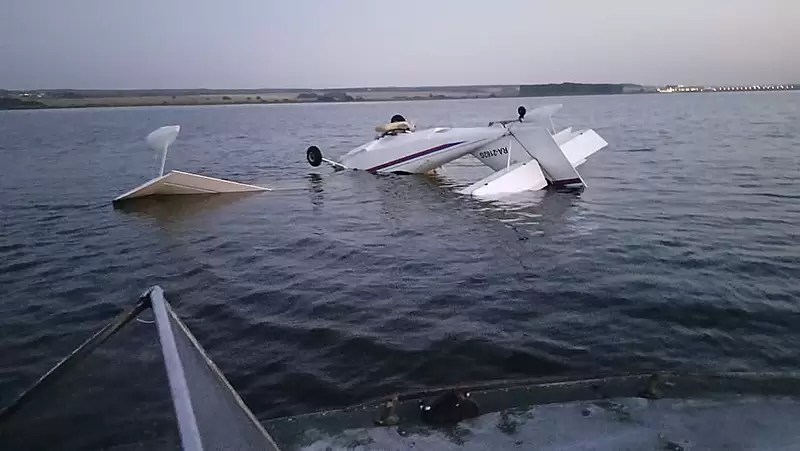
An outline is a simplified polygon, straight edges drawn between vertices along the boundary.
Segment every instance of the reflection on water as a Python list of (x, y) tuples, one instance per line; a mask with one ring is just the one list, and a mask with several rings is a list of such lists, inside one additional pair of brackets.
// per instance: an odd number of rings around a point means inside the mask
[(123, 213), (141, 217), (154, 218), (158, 224), (168, 224), (178, 222), (200, 214), (215, 212), (257, 194), (265, 194), (254, 192), (246, 192), (244, 193), (205, 194), (170, 196), (151, 196), (133, 199), (114, 205), (114, 209)]
[(481, 171), (488, 169), (468, 156), (450, 164), (446, 170), (423, 174), (372, 174), (361, 171), (336, 172), (325, 170), (321, 173), (310, 173), (306, 175), (308, 196), (315, 211), (323, 211), (325, 198), (338, 199), (341, 195), (359, 199), (362, 212), (367, 212), (370, 204), (377, 201), (381, 217), (396, 225), (422, 218), (418, 216), (434, 213), (449, 216), (451, 220), (471, 221), (475, 216), (505, 224), (519, 233), (527, 235), (537, 235), (542, 233), (545, 226), (563, 224), (565, 219), (580, 201), (583, 188), (550, 188), (491, 197), (477, 197), (457, 192), (460, 188), (472, 183), (473, 179), (485, 176)]
[(311, 202), (315, 209), (324, 205), (324, 183), (323, 179), (320, 175), (315, 173), (311, 173), (306, 176), (309, 182), (308, 192)]

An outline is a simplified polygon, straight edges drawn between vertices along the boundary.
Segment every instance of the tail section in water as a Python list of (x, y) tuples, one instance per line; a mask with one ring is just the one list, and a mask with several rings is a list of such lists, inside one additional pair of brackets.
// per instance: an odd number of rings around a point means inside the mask
[(586, 185), (565, 153), (546, 129), (538, 127), (514, 127), (510, 130), (512, 135), (532, 158), (538, 162), (548, 181), (555, 186), (561, 186), (577, 184)]
[(460, 193), (467, 194), (479, 197), (488, 197), (519, 192), (529, 190), (539, 190), (547, 187), (547, 181), (544, 176), (539, 165), (536, 160), (530, 159), (528, 161), (524, 161), (513, 164), (510, 167), (501, 169), (486, 177), (461, 190)]

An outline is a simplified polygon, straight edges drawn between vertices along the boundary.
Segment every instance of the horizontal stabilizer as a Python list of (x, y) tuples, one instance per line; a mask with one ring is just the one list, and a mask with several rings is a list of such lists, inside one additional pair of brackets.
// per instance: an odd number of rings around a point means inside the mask
[(593, 130), (589, 129), (576, 133), (567, 141), (561, 144), (561, 149), (567, 157), (572, 165), (576, 167), (586, 161), (588, 157), (607, 146), (609, 144)]
[(520, 162), (496, 172), (486, 177), (459, 191), (461, 193), (481, 197), (492, 196), (517, 193), (528, 190), (539, 190), (547, 187), (547, 182), (538, 163), (534, 160), (528, 160), (530, 161)]

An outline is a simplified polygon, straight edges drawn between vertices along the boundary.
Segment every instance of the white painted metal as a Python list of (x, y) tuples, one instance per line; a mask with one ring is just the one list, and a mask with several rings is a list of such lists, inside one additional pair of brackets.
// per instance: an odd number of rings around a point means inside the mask
[(539, 190), (545, 188), (548, 183), (537, 161), (533, 160), (517, 163), (512, 166), (500, 170), (459, 191), (460, 193), (471, 195), (478, 197), (491, 197), (521, 192), (527, 190)]
[(203, 451), (191, 396), (183, 366), (180, 359), (174, 336), (169, 319), (166, 304), (163, 297), (163, 292), (160, 287), (154, 287), (150, 297), (155, 318), (163, 354), (174, 407), (178, 423), (183, 449), (187, 451)]
[(348, 169), (348, 167), (342, 164), (332, 160), (330, 160), (326, 158), (322, 158), (322, 161), (329, 164), (335, 168), (335, 169), (340, 170)]
[(582, 179), (570, 161), (548, 131), (540, 127), (520, 126), (510, 128), (511, 133), (525, 149), (530, 156), (538, 161), (549, 182), (557, 186), (575, 184), (584, 184)]
[(435, 128), (413, 132), (404, 132), (380, 137), (350, 151), (341, 158), (339, 163), (349, 168), (365, 170), (372, 172), (386, 172), (423, 173), (466, 155), (487, 142), (501, 137), (506, 131), (500, 127), (477, 127), (473, 128)]
[(589, 129), (575, 134), (567, 141), (560, 145), (562, 150), (569, 160), (572, 165), (576, 167), (580, 166), (589, 157), (598, 151), (606, 147), (609, 144), (593, 130)]
[(115, 198), (114, 202), (130, 199), (156, 195), (162, 196), (167, 195), (213, 194), (270, 191), (268, 188), (220, 179), (174, 170), (167, 174), (151, 180)]
[(568, 127), (561, 130), (554, 134), (553, 138), (557, 143), (560, 146), (571, 139), (575, 136), (572, 132), (572, 127)]
[(523, 157), (524, 153), (519, 153), (520, 148), (516, 143), (516, 150), (512, 139), (505, 128), (499, 127), (503, 132), (503, 136), (496, 140), (487, 143), (471, 152), (471, 155), (485, 165), (491, 168), (492, 170), (497, 171), (510, 166), (518, 162), (531, 158), (527, 156)]

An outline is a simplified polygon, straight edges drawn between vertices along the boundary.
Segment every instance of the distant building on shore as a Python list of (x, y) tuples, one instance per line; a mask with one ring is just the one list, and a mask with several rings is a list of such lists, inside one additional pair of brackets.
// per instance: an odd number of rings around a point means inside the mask
[(716, 86), (712, 87), (700, 86), (668, 85), (658, 89), (658, 92), (663, 93), (675, 93), (698, 92), (736, 92), (759, 91), (783, 91), (800, 89), (800, 86), (791, 84), (787, 84), (783, 85), (752, 85), (748, 86), (744, 85), (734, 86)]

